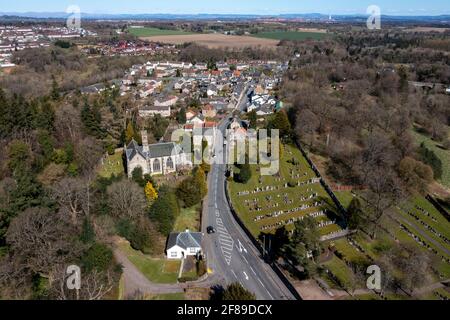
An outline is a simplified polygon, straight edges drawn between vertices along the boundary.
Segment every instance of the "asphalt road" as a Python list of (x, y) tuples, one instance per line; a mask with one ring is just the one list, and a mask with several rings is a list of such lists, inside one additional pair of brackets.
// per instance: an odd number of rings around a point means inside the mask
[[(247, 289), (255, 294), (258, 300), (274, 300), (295, 299), (291, 293), (286, 287), (268, 264), (264, 262), (259, 252), (235, 220), (230, 210), (225, 193), (225, 180), (226, 164), (212, 164), (211, 171), (208, 176), (208, 195), (204, 205), (202, 228), (205, 235), (203, 247), (208, 263), (208, 268), (212, 270), (213, 276), (223, 283), (239, 282)], [(219, 126), (220, 132), (224, 133), (229, 119), (225, 119)], [(207, 226), (212, 226), (216, 229), (216, 233), (208, 235), (206, 231)], [(222, 154), (216, 153), (218, 159)]]

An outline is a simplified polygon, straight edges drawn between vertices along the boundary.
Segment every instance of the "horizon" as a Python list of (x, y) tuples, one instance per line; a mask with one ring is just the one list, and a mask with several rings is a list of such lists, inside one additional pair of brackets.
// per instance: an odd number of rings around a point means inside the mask
[(376, 5), (380, 7), (382, 15), (399, 16), (437, 16), (450, 14), (450, 9), (446, 1), (440, 0), (431, 0), (427, 2), (425, 10), (423, 6), (423, 2), (418, 0), (402, 0), (394, 2), (388, 0), (368, 1), (349, 0), (339, 4), (329, 0), (310, 0), (298, 1), (282, 0), (275, 2), (268, 0), (251, 0), (243, 2), (238, 0), (230, 0), (225, 4), (214, 2), (205, 3), (200, 0), (194, 0), (187, 3), (181, 0), (171, 0), (164, 3), (149, 1), (129, 0), (125, 5), (122, 1), (112, 0), (107, 2), (100, 0), (61, 1), (56, 4), (50, 0), (45, 0), (37, 2), (33, 1), (18, 0), (13, 3), (8, 3), (8, 10), (0, 9), (0, 13), (13, 14), (28, 14), (32, 13), (41, 14), (52, 14), (65, 12), (68, 7), (74, 5), (79, 7), (82, 13), (94, 15), (130, 15), (143, 14), (154, 15), (158, 14), (173, 15), (199, 15), (203, 14), (216, 15), (248, 15), (271, 16), (290, 14), (299, 14), (348, 15), (366, 15), (367, 6)]

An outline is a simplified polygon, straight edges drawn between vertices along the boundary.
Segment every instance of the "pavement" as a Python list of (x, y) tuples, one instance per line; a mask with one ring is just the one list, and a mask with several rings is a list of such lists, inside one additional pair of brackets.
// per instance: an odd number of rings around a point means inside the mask
[[(238, 282), (244, 287), (256, 295), (258, 300), (291, 300), (295, 298), (268, 264), (262, 258), (260, 253), (233, 217), (225, 193), (225, 179), (226, 165), (213, 163), (208, 178), (208, 195), (204, 202), (202, 222), (202, 232), (204, 233), (203, 250), (206, 255), (207, 265), (213, 276), (223, 285)], [(219, 130), (224, 134), (229, 121), (228, 117), (219, 124)], [(207, 226), (213, 226), (217, 231), (213, 234), (207, 234)], [(224, 156), (220, 153), (216, 152), (216, 160)]]

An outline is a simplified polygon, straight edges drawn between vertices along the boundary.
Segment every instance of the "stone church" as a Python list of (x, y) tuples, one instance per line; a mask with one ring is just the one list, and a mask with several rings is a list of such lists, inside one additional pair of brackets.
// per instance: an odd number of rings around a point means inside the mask
[(132, 140), (125, 149), (127, 162), (127, 168), (128, 176), (131, 178), (133, 170), (138, 167), (142, 167), (143, 174), (158, 175), (163, 175), (175, 172), (182, 169), (187, 169), (192, 167), (191, 154), (185, 153), (179, 145), (173, 142), (167, 143), (160, 143), (149, 145), (147, 134), (144, 130), (142, 133), (142, 146), (139, 146), (135, 140)]

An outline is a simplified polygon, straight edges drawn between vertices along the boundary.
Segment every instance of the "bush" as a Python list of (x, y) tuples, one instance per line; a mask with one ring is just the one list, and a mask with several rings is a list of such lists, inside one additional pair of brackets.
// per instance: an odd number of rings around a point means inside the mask
[(438, 158), (434, 152), (426, 147), (424, 143), (423, 142), (420, 146), (419, 151), (419, 155), (420, 155), (423, 162), (427, 164), (433, 169), (434, 177), (437, 179), (441, 178), (442, 174), (442, 163), (440, 159)]
[(201, 202), (201, 195), (198, 189), (198, 186), (195, 181), (193, 177), (189, 177), (181, 182), (176, 192), (177, 197), (183, 202), (185, 207), (189, 208)]
[(168, 236), (172, 230), (176, 218), (179, 214), (180, 210), (176, 196), (169, 187), (162, 186), (159, 191), (159, 197), (153, 204), (150, 208), (148, 213), (151, 220), (157, 224), (158, 231), (162, 233), (163, 235)]
[(107, 270), (113, 261), (113, 254), (111, 249), (104, 244), (96, 243), (88, 249), (82, 258), (82, 263), (86, 270), (90, 271), (95, 270), (99, 271), (103, 271)]
[(200, 277), (207, 273), (207, 268), (206, 264), (204, 260), (200, 260), (196, 262), (196, 266), (197, 276)]
[(246, 184), (251, 178), (252, 174), (251, 169), (249, 164), (245, 164), (241, 165), (240, 171), (239, 173), (235, 175), (235, 180), (240, 183)]

